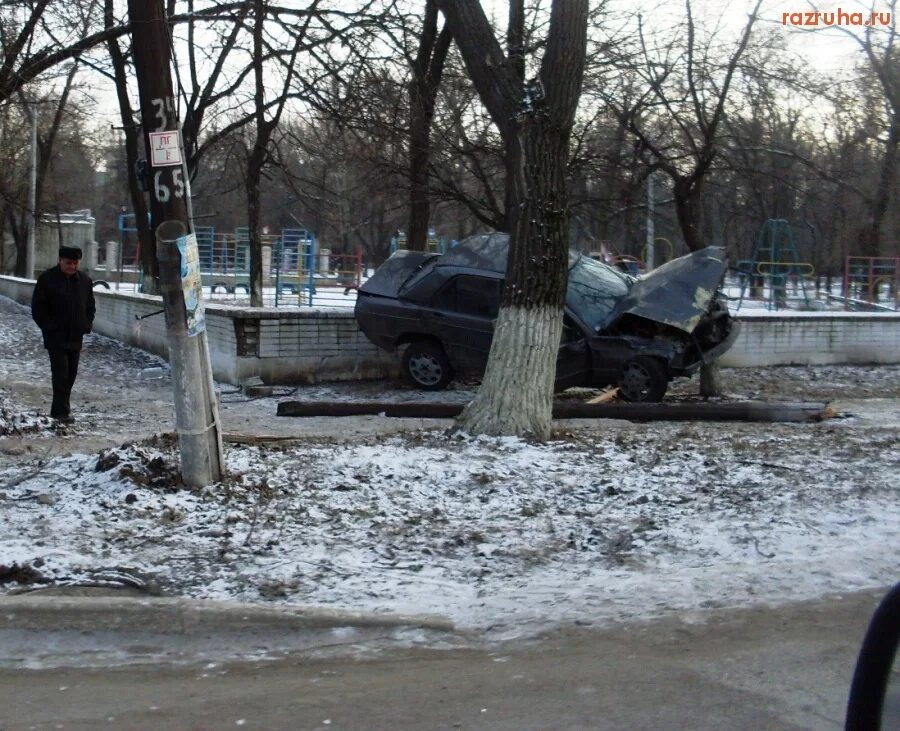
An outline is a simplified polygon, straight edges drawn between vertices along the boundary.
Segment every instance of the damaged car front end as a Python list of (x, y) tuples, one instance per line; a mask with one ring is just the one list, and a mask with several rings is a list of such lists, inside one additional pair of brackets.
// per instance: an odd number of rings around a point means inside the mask
[[(638, 279), (577, 252), (571, 252), (563, 331), (556, 373), (556, 390), (577, 386), (618, 386), (623, 397), (631, 401), (661, 401), (672, 378), (691, 375), (705, 363), (711, 363), (731, 346), (737, 334), (737, 323), (729, 316), (725, 299), (717, 292), (727, 268), (723, 248), (710, 247), (672, 261)], [(505, 274), (508, 237), (501, 233), (468, 238), (443, 255), (398, 251), (360, 289), (355, 312), (361, 331), (375, 344), (388, 350), (404, 347), (403, 368), (411, 383), (431, 391), (445, 387), (456, 374), (482, 374), (486, 365)]]

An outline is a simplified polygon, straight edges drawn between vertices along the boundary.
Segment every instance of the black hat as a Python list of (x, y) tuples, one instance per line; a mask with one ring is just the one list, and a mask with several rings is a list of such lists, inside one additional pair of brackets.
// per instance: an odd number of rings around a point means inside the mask
[(61, 246), (59, 249), (59, 258), (81, 260), (83, 255), (81, 248), (69, 246)]

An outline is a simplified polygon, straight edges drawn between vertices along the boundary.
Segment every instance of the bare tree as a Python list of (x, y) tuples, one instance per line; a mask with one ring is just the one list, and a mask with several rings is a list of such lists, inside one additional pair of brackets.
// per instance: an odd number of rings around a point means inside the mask
[(68, 60), (79, 57), (113, 37), (117, 37), (127, 32), (127, 27), (119, 26), (97, 30), (92, 27), (99, 20), (100, 0), (86, 0), (73, 2), (57, 0), (36, 0), (32, 2), (4, 3), (0, 10), (0, 53), (2, 57), (0, 68), (0, 104), (11, 98), (15, 93), (49, 70)]
[(874, 195), (870, 202), (869, 224), (862, 238), (861, 253), (871, 256), (880, 256), (884, 224), (892, 197), (897, 174), (900, 149), (900, 59), (898, 55), (897, 34), (896, 0), (890, 0), (888, 14), (883, 11), (884, 3), (872, 3), (869, 17), (874, 18), (877, 10), (882, 18), (889, 19), (889, 25), (867, 23), (861, 35), (854, 28), (839, 27), (857, 41), (863, 52), (868, 66), (877, 80), (883, 95), (883, 125), (881, 133), (884, 149)]
[[(690, 0), (686, 0), (686, 17), (683, 49), (677, 48), (677, 40), (658, 53), (649, 46), (640, 19), (638, 29), (642, 74), (648, 87), (644, 100), (632, 107), (620, 109), (620, 114), (643, 149), (651, 158), (650, 168), (664, 171), (671, 178), (676, 214), (683, 239), (689, 250), (696, 251), (706, 246), (701, 228), (702, 222), (704, 187), (717, 155), (721, 126), (726, 113), (726, 105), (738, 65), (748, 45), (762, 1), (758, 0), (747, 20), (735, 49), (720, 67), (714, 51), (699, 42)], [(722, 388), (717, 365), (708, 363), (701, 368), (701, 393), (708, 396), (721, 394)]]
[(480, 389), (459, 419), (459, 428), (472, 433), (531, 435), (545, 440), (550, 434), (556, 361), (562, 329), (562, 319), (568, 266), (568, 215), (566, 169), (570, 137), (581, 88), (585, 60), (588, 11), (588, 0), (553, 0), (549, 29), (537, 79), (525, 85), (524, 2), (510, 2), (507, 57), (494, 35), (481, 5), (475, 0), (440, 0), (439, 4), (474, 85), (503, 138), (506, 149), (508, 214), (512, 220), (506, 279), (485, 376)]
[(319, 0), (314, 0), (310, 8), (310, 13), (294, 38), (291, 54), (285, 65), (283, 85), (277, 97), (278, 101), (270, 117), (266, 115), (266, 86), (264, 78), (264, 54), (263, 33), (268, 0), (254, 0), (253, 37), (253, 52), (252, 59), (254, 86), (255, 134), (247, 152), (245, 179), (250, 247), (250, 286), (251, 306), (258, 307), (263, 306), (263, 281), (261, 225), (260, 186), (263, 169), (270, 158), (270, 145), (287, 101), (291, 78), (299, 52), (306, 39), (306, 31)]
[(410, 206), (407, 236), (407, 247), (412, 250), (426, 250), (430, 212), (429, 181), (430, 135), (437, 93), (451, 39), (450, 32), (445, 25), (439, 33), (437, 27), (438, 13), (436, 0), (426, 0), (425, 13), (418, 51), (411, 64), (412, 76), (409, 86), (409, 132)]
[(0, 71), (0, 103), (4, 93), (14, 93), (27, 118), (34, 118), (38, 127), (35, 153), (36, 175), (34, 211), (24, 194), (15, 206), (7, 205), (7, 217), (16, 247), (16, 273), (21, 276), (31, 276), (32, 272), (26, 272), (26, 249), (32, 218), (38, 219), (43, 206), (48, 175), (54, 156), (56, 142), (68, 112), (70, 95), (74, 87), (79, 65), (76, 54), (60, 57), (64, 59), (77, 58), (63, 72), (57, 81), (59, 86), (50, 92), (40, 91), (41, 85), (33, 84), (34, 88), (26, 91), (23, 80), (14, 78), (17, 73), (28, 75), (36, 58), (40, 58), (42, 51), (33, 51), (35, 44), (45, 40), (49, 44), (63, 45), (62, 37), (67, 40), (86, 36), (95, 19), (96, 0), (86, 0), (72, 4), (61, 14), (57, 8), (45, 2), (38, 2), (28, 9), (24, 22), (16, 27), (15, 13), (8, 8), (0, 8), (0, 19), (5, 20), (0, 31), (0, 47), (3, 53), (4, 63)]
[[(129, 96), (127, 61), (126, 55), (120, 47), (118, 38), (110, 36), (106, 41), (119, 108), (119, 113), (124, 140), (127, 184), (139, 246), (141, 264), (144, 276), (142, 287), (144, 294), (158, 294), (158, 264), (156, 254), (156, 243), (148, 213), (148, 208), (143, 189), (137, 174), (137, 170), (141, 141), (140, 126), (136, 121), (137, 117)], [(104, 0), (104, 22), (107, 29), (115, 28), (120, 24), (114, 13), (114, 0)]]
[[(699, 44), (690, 0), (686, 0), (686, 24), (683, 50), (667, 47), (660, 58), (649, 46), (641, 24), (639, 30), (643, 75), (648, 88), (646, 98), (631, 108), (621, 108), (620, 113), (631, 131), (651, 158), (652, 166), (665, 172), (672, 180), (676, 211), (683, 238), (689, 250), (695, 251), (705, 246), (701, 230), (702, 203), (704, 183), (718, 153), (719, 134), (733, 80), (757, 19), (761, 0), (753, 8), (735, 49), (720, 67), (713, 53)], [(648, 114), (648, 109), (658, 110), (659, 114)]]

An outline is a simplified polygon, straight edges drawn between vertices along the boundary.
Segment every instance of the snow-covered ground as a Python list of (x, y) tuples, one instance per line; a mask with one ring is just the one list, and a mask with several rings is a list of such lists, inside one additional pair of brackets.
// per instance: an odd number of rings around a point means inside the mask
[[(82, 412), (74, 427), (57, 430), (44, 417), (48, 375), (37, 333), (23, 308), (0, 300), (0, 435), (0, 510), (0, 592), (66, 583), (133, 584), (161, 594), (449, 615), (461, 625), (509, 637), (557, 621), (600, 622), (760, 602), (777, 603), (893, 583), (900, 578), (900, 439), (900, 367), (726, 370), (726, 385), (737, 397), (855, 399), (854, 416), (813, 424), (630, 423), (609, 421), (565, 423), (549, 445), (510, 439), (460, 438), (445, 434), (448, 423), (400, 422), (372, 417), (342, 420), (273, 419), (277, 399), (248, 400), (236, 393), (223, 395), (224, 430), (297, 437), (267, 444), (228, 444), (229, 479), (201, 490), (186, 490), (177, 479), (177, 451), (168, 436), (146, 437), (172, 429), (168, 379), (139, 381), (139, 369), (159, 362), (145, 354), (98, 337), (86, 345), (73, 405)], [(392, 384), (298, 388), (292, 398), (419, 398), (418, 394)], [(697, 386), (686, 381), (673, 390), (673, 398), (689, 399)]]

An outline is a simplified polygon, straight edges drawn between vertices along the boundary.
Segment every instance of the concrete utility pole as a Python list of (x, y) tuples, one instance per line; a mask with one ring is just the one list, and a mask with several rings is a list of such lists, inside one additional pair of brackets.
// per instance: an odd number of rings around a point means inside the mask
[(162, 0), (128, 0), (145, 145), (150, 172), (150, 188), (159, 267), (159, 276), (169, 345), (183, 481), (190, 486), (204, 486), (220, 480), (225, 472), (217, 403), (212, 378), (206, 331), (189, 337), (181, 270), (181, 255), (176, 240), (190, 232), (186, 162), (181, 140), (169, 63), (171, 43)]

